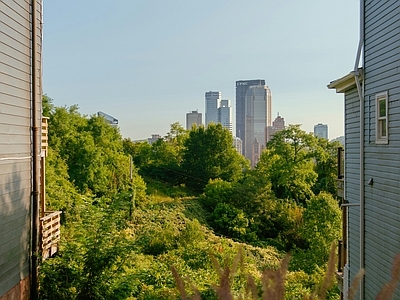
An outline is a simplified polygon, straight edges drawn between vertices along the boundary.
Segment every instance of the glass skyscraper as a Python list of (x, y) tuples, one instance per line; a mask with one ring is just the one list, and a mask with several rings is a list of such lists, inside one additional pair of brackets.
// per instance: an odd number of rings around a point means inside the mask
[(316, 125), (314, 125), (314, 135), (318, 137), (328, 139), (328, 126), (329, 125), (320, 123)]
[(265, 85), (265, 80), (259, 79), (254, 80), (244, 80), (236, 81), (236, 136), (240, 138), (243, 142), (243, 147), (244, 149), (245, 133), (245, 100), (247, 91), (251, 86), (258, 85)]
[(221, 92), (216, 92), (210, 91), (205, 93), (205, 126), (209, 126), (207, 125), (212, 122), (216, 124), (218, 123), (218, 108), (220, 107), (221, 97)]
[[(266, 140), (266, 128), (271, 125), (272, 98), (270, 89), (265, 84), (265, 80), (259, 79), (255, 80), (246, 80), (236, 81), (236, 136), (240, 138), (243, 142), (243, 149), (242, 153), (251, 161), (253, 166), (257, 163), (260, 151), (257, 147), (261, 149), (265, 148)], [(255, 153), (258, 154), (258, 158), (256, 157)]]
[(232, 134), (232, 115), (231, 110), (230, 100), (221, 100), (220, 105), (220, 106), (218, 109), (218, 119), (224, 128), (227, 128)]

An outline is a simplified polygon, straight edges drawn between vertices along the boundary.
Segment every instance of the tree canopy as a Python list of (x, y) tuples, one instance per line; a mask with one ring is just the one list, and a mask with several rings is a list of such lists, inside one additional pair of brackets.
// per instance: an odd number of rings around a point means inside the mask
[(315, 137), (312, 133), (307, 133), (300, 129), (300, 125), (289, 125), (286, 129), (277, 132), (268, 144), (262, 154), (256, 170), (260, 177), (264, 177), (265, 181), (269, 181), (277, 198), (286, 199), (292, 199), (299, 203), (303, 203), (315, 194), (323, 191), (327, 191), (332, 193), (336, 193), (335, 185), (336, 167), (336, 158), (333, 153), (337, 144), (328, 141), (328, 140)]
[(233, 138), (231, 134), (227, 129), (223, 128), (221, 124), (209, 124), (206, 129), (205, 126), (193, 127), (189, 134), (188, 138), (184, 142), (184, 147), (182, 165), (182, 170), (185, 175), (185, 185), (200, 193), (210, 180), (219, 178), (230, 182), (239, 180), (243, 174), (243, 170), (248, 168), (248, 163), (236, 150), (233, 146)]

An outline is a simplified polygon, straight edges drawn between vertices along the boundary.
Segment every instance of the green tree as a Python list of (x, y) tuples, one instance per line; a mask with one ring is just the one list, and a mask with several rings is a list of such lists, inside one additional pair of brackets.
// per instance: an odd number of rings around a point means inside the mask
[[(59, 255), (51, 259), (46, 260), (41, 266), (40, 279), (40, 299), (73, 299), (77, 300), (104, 299), (126, 299), (130, 296), (132, 289), (131, 278), (126, 276), (124, 267), (131, 255), (134, 248), (134, 242), (132, 237), (127, 231), (126, 211), (121, 208), (122, 203), (116, 199), (97, 199), (96, 205), (88, 204), (81, 211), (79, 220), (69, 224), (63, 231)], [(112, 204), (108, 206), (105, 201)]]
[(78, 192), (74, 185), (69, 181), (68, 168), (64, 160), (62, 160), (57, 152), (50, 148), (48, 150), (48, 155), (46, 158), (46, 209), (49, 211), (61, 211), (64, 213), (61, 215), (63, 223), (76, 219), (80, 212), (81, 207), (83, 203), (82, 197)]
[(150, 164), (151, 162), (151, 154), (152, 148), (150, 144), (146, 141), (135, 142), (133, 141), (129, 138), (124, 138), (123, 141), (123, 145), (124, 153), (132, 157), (134, 165), (140, 170), (141, 168), (146, 166)]
[(300, 125), (289, 125), (287, 128), (275, 134), (271, 141), (267, 144), (267, 148), (262, 154), (259, 162), (256, 167), (256, 172), (271, 182), (272, 188), (277, 198), (284, 199), (293, 199), (299, 203), (303, 203), (313, 195), (312, 188), (317, 180), (317, 174), (314, 169), (314, 157), (317, 146), (317, 139), (310, 133), (306, 133), (300, 129)]
[(331, 244), (339, 239), (341, 235), (341, 211), (337, 202), (330, 194), (324, 192), (312, 197), (306, 202), (306, 208), (303, 214), (303, 224), (300, 229), (300, 233), (301, 235), (308, 245), (307, 250), (297, 250), (294, 252), (292, 266), (293, 269), (302, 269), (310, 273), (314, 272), (319, 267), (321, 267), (328, 261)]
[(50, 115), (54, 110), (53, 99), (48, 96), (46, 95), (48, 94), (44, 94), (42, 97), (42, 115), (46, 117), (50, 117)]
[(249, 225), (249, 221), (244, 212), (243, 211), (225, 203), (218, 203), (213, 212), (211, 216), (211, 223), (215, 231), (226, 236), (234, 238), (245, 239), (246, 235)]
[(211, 124), (206, 128), (203, 126), (195, 127), (189, 132), (189, 136), (184, 142), (185, 148), (183, 154), (182, 169), (185, 176), (185, 180), (186, 186), (200, 193), (210, 180), (219, 178), (226, 181), (231, 182), (239, 180), (243, 175), (243, 170), (248, 168), (248, 162), (233, 148), (233, 139), (231, 133), (220, 124)]
[(102, 117), (92, 116), (89, 118), (80, 114), (77, 106), (72, 106), (68, 108), (64, 107), (56, 107), (50, 115), (49, 126), (49, 146), (56, 151), (59, 155), (67, 164), (69, 178), (82, 193), (89, 191), (98, 196), (105, 195), (110, 195), (130, 188), (129, 167), (129, 158), (124, 154), (123, 149), (122, 137), (116, 128), (109, 125)]
[(135, 164), (139, 169), (139, 173), (143, 176), (148, 177), (167, 183), (174, 185), (182, 183), (182, 173), (180, 167), (182, 160), (184, 145), (184, 141), (187, 137), (187, 133), (177, 121), (176, 123), (171, 124), (171, 129), (164, 138), (158, 140), (151, 145), (146, 142), (133, 142), (129, 139), (124, 139), (123, 143), (124, 151), (127, 154), (131, 155)]
[(316, 152), (315, 159), (315, 170), (317, 174), (317, 179), (315, 184), (313, 188), (314, 193), (317, 194), (324, 191), (332, 194), (333, 195), (337, 194), (336, 180), (338, 167), (337, 163), (337, 150), (341, 145), (339, 141), (329, 141), (323, 138), (318, 138), (317, 143), (319, 147), (319, 151)]

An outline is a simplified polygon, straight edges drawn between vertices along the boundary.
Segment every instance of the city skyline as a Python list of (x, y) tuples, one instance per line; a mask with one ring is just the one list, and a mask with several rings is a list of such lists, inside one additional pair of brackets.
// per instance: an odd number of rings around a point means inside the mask
[(343, 98), (325, 87), (331, 80), (349, 72), (349, 66), (354, 65), (358, 39), (358, 1), (339, 0), (334, 2), (308, 0), (290, 3), (268, 0), (252, 0), (251, 4), (256, 10), (243, 9), (243, 2), (222, 0), (197, 2), (173, 1), (116, 1), (105, 0), (100, 2), (71, 0), (67, 2), (44, 1), (43, 78), (43, 92), (53, 99), (56, 106), (78, 105), (82, 114), (91, 115), (100, 110), (118, 118), (121, 134), (134, 140), (147, 138), (153, 134), (165, 135), (174, 121), (185, 125), (185, 113), (197, 109), (202, 110), (204, 105), (204, 91), (211, 90), (223, 91), (223, 98), (232, 100), (232, 110), (235, 111), (235, 81), (245, 78), (265, 78), (273, 93), (274, 103), (271, 114), (282, 113), (287, 124), (302, 124), (302, 130), (313, 132), (313, 125), (322, 122), (329, 125), (330, 138), (343, 135)]

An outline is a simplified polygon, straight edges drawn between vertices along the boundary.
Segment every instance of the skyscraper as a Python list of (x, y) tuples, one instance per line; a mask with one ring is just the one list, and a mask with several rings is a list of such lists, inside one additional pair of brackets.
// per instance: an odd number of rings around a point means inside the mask
[(232, 134), (232, 109), (230, 104), (230, 100), (221, 100), (220, 105), (218, 109), (218, 120), (224, 128), (227, 128)]
[(272, 126), (268, 126), (267, 129), (267, 134), (266, 141), (267, 143), (271, 140), (275, 133), (281, 130), (285, 129), (285, 123), (284, 118), (281, 117), (278, 112), (278, 115), (272, 123)]
[(207, 125), (212, 122), (216, 124), (218, 123), (218, 108), (220, 107), (221, 97), (221, 92), (216, 92), (210, 91), (205, 93), (205, 102), (206, 100), (205, 107), (205, 126), (209, 126)]
[(322, 138), (328, 139), (328, 126), (329, 125), (320, 123), (316, 125), (314, 125), (314, 136)]
[(195, 124), (198, 126), (202, 125), (202, 113), (200, 113), (196, 110), (197, 111), (193, 111), (186, 114), (186, 129), (189, 130), (190, 130), (193, 124)]
[[(246, 93), (251, 86), (260, 85), (265, 85), (265, 80), (259, 79), (254, 80), (244, 80), (236, 81), (236, 136), (240, 138), (243, 142), (243, 146), (244, 148), (245, 134), (245, 120), (246, 116), (245, 109), (246, 105), (245, 104)], [(244, 153), (244, 151), (241, 152)]]
[[(271, 91), (266, 85), (252, 85), (247, 89), (245, 97), (245, 103), (244, 150), (245, 157), (251, 160), (253, 166), (256, 162), (254, 161), (254, 152), (260, 153), (261, 150), (265, 148), (266, 142), (266, 127), (271, 125)], [(254, 149), (255, 139), (260, 150)]]

